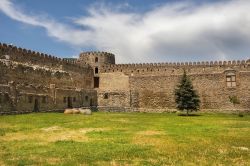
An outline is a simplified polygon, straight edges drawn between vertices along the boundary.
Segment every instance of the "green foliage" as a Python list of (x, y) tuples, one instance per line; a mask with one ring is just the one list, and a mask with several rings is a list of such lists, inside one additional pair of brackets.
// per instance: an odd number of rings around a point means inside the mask
[(91, 110), (93, 112), (98, 112), (98, 108), (96, 107), (92, 107)]
[[(237, 96), (233, 95), (235, 96), (229, 96), (229, 100), (234, 106), (234, 107), (238, 104), (240, 104), (240, 101)], [(238, 115), (239, 117), (243, 117), (244, 116), (239, 110)]]
[(184, 73), (181, 79), (180, 83), (177, 87), (175, 91), (175, 100), (177, 109), (182, 111), (186, 110), (188, 115), (188, 112), (195, 111), (199, 110), (200, 102), (200, 101), (199, 97), (197, 93), (194, 89), (191, 81), (187, 75), (185, 70), (184, 69)]
[(239, 113), (238, 116), (240, 117), (244, 117), (244, 114), (243, 113)]
[(229, 96), (229, 99), (231, 103), (235, 106), (236, 104), (240, 104), (240, 100), (236, 97), (238, 96), (233, 95), (235, 96)]

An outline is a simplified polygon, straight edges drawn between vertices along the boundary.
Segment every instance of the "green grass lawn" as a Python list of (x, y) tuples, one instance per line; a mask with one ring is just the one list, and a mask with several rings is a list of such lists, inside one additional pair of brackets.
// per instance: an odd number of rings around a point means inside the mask
[(201, 114), (202, 116), (183, 117), (175, 114), (139, 113), (107, 113), (97, 112), (90, 116), (78, 115), (66, 115), (59, 113), (43, 113), (20, 115), (0, 116), (0, 165), (88, 165), (194, 165), (250, 165), (250, 115), (245, 115), (243, 118), (236, 115), (220, 114)]

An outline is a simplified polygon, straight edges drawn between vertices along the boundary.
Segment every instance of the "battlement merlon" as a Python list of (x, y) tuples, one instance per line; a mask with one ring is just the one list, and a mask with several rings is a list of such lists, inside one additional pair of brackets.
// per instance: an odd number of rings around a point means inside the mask
[(105, 56), (115, 58), (115, 55), (111, 53), (100, 51), (91, 51), (89, 52), (81, 52), (79, 57), (86, 56)]
[(60, 67), (61, 65), (67, 68), (69, 68), (75, 70), (81, 70), (81, 68), (88, 68), (89, 66), (90, 65), (86, 65), (77, 63), (77, 59), (67, 58), (59, 58), (55, 56), (30, 50), (21, 48), (16, 46), (10, 45), (4, 43), (0, 43), (0, 58), (1, 58), (5, 59), (6, 57), (4, 56), (8, 56), (8, 59), (13, 61), (22, 62), (29, 62), (35, 64), (53, 67)]
[(145, 63), (127, 64), (115, 64), (103, 65), (102, 68), (135, 68), (138, 67), (136, 68), (144, 67), (142, 68), (149, 67), (176, 67), (181, 66), (179, 67), (186, 66), (205, 66), (203, 67), (210, 66), (224, 66), (229, 65), (227, 66), (234, 65), (243, 65), (250, 64), (250, 59), (246, 60), (242, 60), (224, 61), (209, 61), (203, 62), (205, 61), (199, 62), (173, 62), (167, 63), (169, 62), (163, 63)]
[(54, 63), (68, 65), (84, 66), (87, 64), (93, 67), (94, 66), (98, 66), (102, 68), (111, 68), (115, 67), (122, 68), (128, 68), (133, 67), (131, 68), (140, 67), (167, 67), (172, 66), (170, 67), (177, 66), (206, 66), (237, 65), (245, 65), (245, 64), (249, 65), (250, 63), (250, 59), (245, 60), (221, 61), (192, 62), (162, 63), (149, 63), (127, 64), (115, 64), (115, 55), (111, 53), (105, 52), (96, 51), (90, 52), (84, 52), (80, 53), (79, 58), (80, 59), (64, 58), (58, 58), (58, 57), (47, 54), (34, 51), (25, 49), (11, 45), (6, 44), (4, 43), (0, 43), (0, 53), (3, 55), (8, 55), (10, 56), (10, 60), (14, 60), (21, 61), (23, 58), (24, 62), (28, 60), (36, 62), (41, 61), (45, 61), (49, 64), (50, 63)]

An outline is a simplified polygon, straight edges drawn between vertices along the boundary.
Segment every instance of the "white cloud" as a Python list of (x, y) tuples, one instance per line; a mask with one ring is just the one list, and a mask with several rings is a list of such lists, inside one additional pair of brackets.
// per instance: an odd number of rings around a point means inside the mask
[(121, 6), (117, 6), (116, 10), (112, 10), (114, 7), (102, 5), (95, 5), (89, 9), (89, 15), (74, 19), (73, 23), (83, 27), (77, 29), (46, 17), (25, 13), (9, 0), (0, 0), (0, 10), (12, 19), (28, 24), (45, 28), (48, 33), (48, 35), (60, 41), (66, 42), (78, 48), (91, 47), (101, 50), (112, 52), (116, 54), (117, 61), (121, 63), (137, 62), (183, 61), (206, 60), (244, 59), (249, 58), (250, 48), (250, 1), (242, 0), (225, 1), (214, 3), (208, 3), (201, 5), (197, 5), (193, 3), (182, 2), (162, 5), (143, 13), (129, 12), (120, 11)]

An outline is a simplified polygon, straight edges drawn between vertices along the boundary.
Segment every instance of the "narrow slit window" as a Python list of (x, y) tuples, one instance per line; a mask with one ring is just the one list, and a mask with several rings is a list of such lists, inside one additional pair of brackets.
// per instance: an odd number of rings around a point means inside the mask
[(95, 70), (95, 74), (98, 74), (98, 68), (96, 66)]

